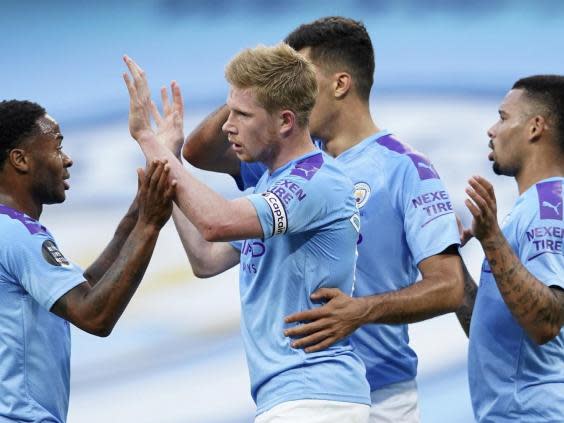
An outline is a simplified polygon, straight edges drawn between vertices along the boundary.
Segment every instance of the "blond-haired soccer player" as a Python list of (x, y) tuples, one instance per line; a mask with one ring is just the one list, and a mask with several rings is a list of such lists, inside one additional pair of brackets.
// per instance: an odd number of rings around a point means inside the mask
[[(212, 276), (240, 263), (240, 288), (242, 308), (242, 331), (250, 374), (252, 395), (257, 405), (257, 422), (360, 422), (368, 420), (370, 397), (363, 364), (353, 351), (347, 339), (341, 340), (326, 350), (310, 354), (292, 347), (290, 339), (284, 336), (284, 316), (319, 305), (312, 302), (310, 295), (319, 288), (336, 288), (352, 294), (359, 220), (353, 195), (353, 185), (331, 158), (314, 147), (308, 129), (308, 121), (317, 93), (315, 71), (308, 61), (288, 46), (282, 44), (272, 47), (259, 46), (239, 53), (227, 66), (225, 75), (231, 87), (228, 98), (229, 116), (223, 127), (238, 158), (247, 162), (259, 161), (268, 166), (252, 194), (232, 201), (225, 200), (186, 172), (179, 161), (170, 160), (170, 175), (177, 180), (177, 205), (187, 219), (175, 211), (176, 223), (195, 273), (202, 277)], [(165, 97), (165, 117), (160, 117), (151, 103), (145, 75), (131, 59), (125, 58), (133, 79), (125, 76), (131, 98), (130, 131), (149, 159), (171, 157), (171, 152), (159, 142), (159, 138), (178, 156), (183, 139), (181, 124), (182, 104), (178, 87), (173, 85), (174, 103), (171, 107)], [(151, 110), (156, 117), (160, 135), (155, 134), (148, 123)]]

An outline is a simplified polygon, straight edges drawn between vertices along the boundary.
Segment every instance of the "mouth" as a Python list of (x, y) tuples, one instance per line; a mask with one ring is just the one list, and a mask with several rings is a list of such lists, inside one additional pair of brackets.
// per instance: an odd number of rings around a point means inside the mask
[(490, 139), (488, 146), (492, 151), (488, 154), (488, 158), (490, 161), (494, 161), (494, 150), (493, 141)]
[(70, 179), (70, 176), (68, 176), (63, 178), (63, 182), (65, 190), (68, 190), (70, 187), (70, 183), (69, 185), (68, 179)]

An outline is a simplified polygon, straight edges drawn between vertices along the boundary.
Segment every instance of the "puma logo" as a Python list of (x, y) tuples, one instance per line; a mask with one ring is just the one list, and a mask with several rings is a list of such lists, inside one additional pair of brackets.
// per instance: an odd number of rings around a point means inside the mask
[(554, 205), (551, 203), (547, 201), (543, 201), (541, 206), (548, 207), (554, 210), (555, 214), (558, 215), (560, 214), (558, 210), (558, 208), (561, 204), (561, 202), (560, 202), (556, 205)]

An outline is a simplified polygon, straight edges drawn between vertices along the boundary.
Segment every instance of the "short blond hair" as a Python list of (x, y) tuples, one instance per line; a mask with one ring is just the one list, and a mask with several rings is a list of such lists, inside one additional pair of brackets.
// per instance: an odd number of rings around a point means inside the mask
[(284, 43), (273, 46), (260, 45), (254, 48), (244, 50), (235, 56), (227, 65), (225, 71), (225, 77), (230, 84), (241, 89), (251, 88), (260, 104), (270, 113), (278, 110), (289, 109), (295, 113), (298, 126), (306, 127), (317, 96), (317, 82), (313, 65), (303, 56)]

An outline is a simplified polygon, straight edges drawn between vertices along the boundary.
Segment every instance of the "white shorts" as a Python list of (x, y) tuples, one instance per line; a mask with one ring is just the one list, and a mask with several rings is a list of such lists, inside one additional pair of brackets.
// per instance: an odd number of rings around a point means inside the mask
[(263, 413), (255, 418), (255, 423), (339, 423), (343, 422), (352, 423), (368, 423), (370, 408), (368, 405), (355, 403), (323, 400), (297, 400), (282, 403)]
[(414, 379), (409, 381), (401, 382), (385, 386), (371, 393), (372, 407), (371, 405), (369, 423), (419, 423), (420, 419), (418, 404), (417, 386)]

